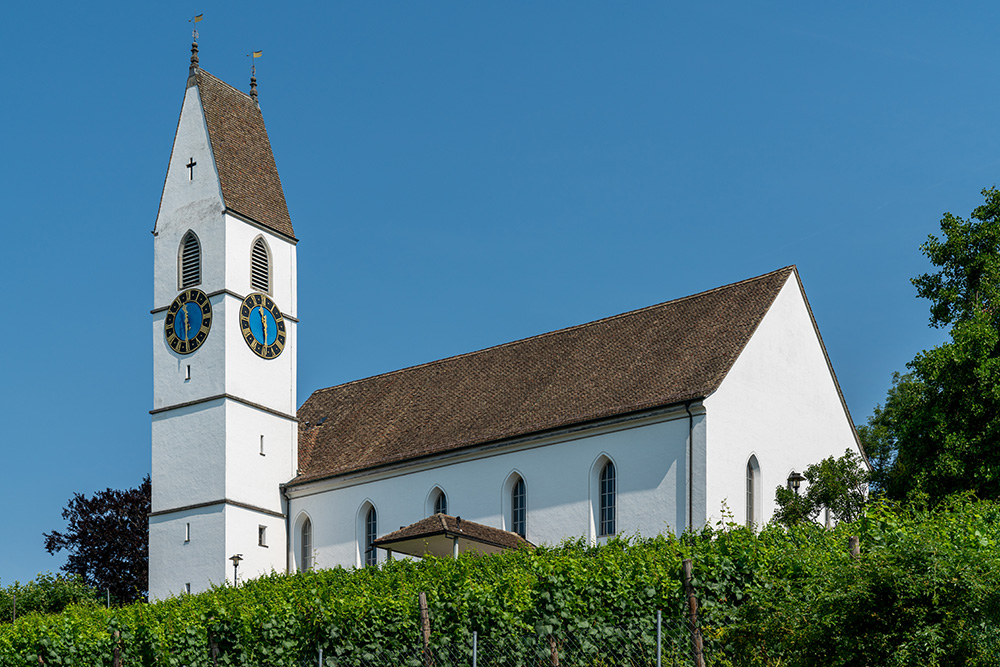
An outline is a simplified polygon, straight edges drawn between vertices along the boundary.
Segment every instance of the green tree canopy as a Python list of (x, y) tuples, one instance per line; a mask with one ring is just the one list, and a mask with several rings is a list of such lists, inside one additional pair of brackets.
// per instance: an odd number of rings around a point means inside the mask
[(918, 295), (931, 301), (931, 325), (938, 327), (972, 319), (976, 311), (983, 310), (991, 313), (1000, 302), (1000, 192), (995, 187), (981, 191), (986, 202), (974, 210), (969, 220), (945, 212), (940, 224), (944, 239), (930, 234), (920, 249), (939, 270), (933, 273), (926, 273), (911, 280), (917, 289)]
[(946, 213), (941, 222), (943, 240), (932, 235), (920, 248), (939, 270), (913, 279), (919, 295), (931, 300), (931, 323), (935, 326), (951, 325), (951, 341), (921, 353), (908, 363), (908, 374), (895, 374), (884, 405), (877, 407), (865, 426), (859, 427), (860, 436), (873, 465), (873, 482), (878, 491), (897, 499), (925, 499), (934, 503), (955, 492), (971, 491), (983, 498), (1000, 498), (1000, 318), (994, 310), (1000, 302), (1000, 191), (994, 188), (983, 191), (986, 203), (976, 209), (968, 221)]
[(860, 517), (868, 497), (869, 471), (858, 454), (848, 449), (841, 458), (829, 457), (807, 467), (803, 474), (809, 485), (803, 495), (782, 486), (777, 486), (775, 499), (778, 506), (773, 519), (788, 526), (817, 518), (822, 510), (828, 509), (838, 521), (853, 522)]

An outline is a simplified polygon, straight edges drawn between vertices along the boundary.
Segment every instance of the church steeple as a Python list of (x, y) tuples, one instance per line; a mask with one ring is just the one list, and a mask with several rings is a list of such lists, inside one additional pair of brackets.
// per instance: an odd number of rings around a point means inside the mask
[(155, 599), (187, 591), (196, 592), (231, 579), (227, 558), (242, 553), (241, 578), (286, 569), (284, 510), (280, 486), (292, 478), (297, 468), (296, 371), (296, 241), (263, 118), (255, 100), (200, 68), (195, 36), (186, 88), (154, 230), (152, 473), (154, 491), (150, 521), (150, 596)]
[[(192, 50), (192, 63), (188, 80), (188, 94), (193, 89), (197, 90), (196, 103), (204, 120), (210, 151), (209, 158), (213, 159), (224, 206), (228, 210), (294, 241), (294, 233), (273, 153), (261, 111), (257, 103), (256, 79), (252, 77), (250, 94), (243, 93), (198, 66), (196, 42)], [(167, 192), (165, 183), (164, 197)]]

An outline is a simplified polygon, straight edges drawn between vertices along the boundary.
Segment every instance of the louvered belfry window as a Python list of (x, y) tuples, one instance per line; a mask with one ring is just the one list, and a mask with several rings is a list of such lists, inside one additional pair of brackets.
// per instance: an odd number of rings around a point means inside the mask
[(184, 289), (201, 284), (201, 259), (200, 244), (197, 237), (193, 232), (189, 231), (184, 236), (181, 243), (179, 269), (179, 289)]
[(270, 266), (268, 250), (263, 238), (258, 237), (252, 246), (251, 259), (251, 283), (252, 289), (263, 292), (270, 293)]

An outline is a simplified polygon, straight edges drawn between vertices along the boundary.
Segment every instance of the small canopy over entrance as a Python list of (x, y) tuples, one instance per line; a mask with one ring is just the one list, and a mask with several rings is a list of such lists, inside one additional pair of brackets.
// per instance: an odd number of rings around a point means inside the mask
[(436, 514), (381, 537), (373, 542), (373, 546), (387, 550), (390, 557), (395, 553), (418, 557), (430, 555), (437, 557), (457, 557), (459, 553), (472, 552), (482, 554), (490, 554), (532, 545), (517, 534), (444, 514)]

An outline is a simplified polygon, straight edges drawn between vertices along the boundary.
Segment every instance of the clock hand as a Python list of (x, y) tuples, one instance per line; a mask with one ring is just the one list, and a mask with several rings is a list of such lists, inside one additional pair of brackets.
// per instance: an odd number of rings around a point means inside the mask
[(187, 304), (181, 307), (184, 313), (184, 320), (185, 340), (189, 340), (190, 336), (190, 325), (188, 313)]
[(266, 346), (268, 344), (267, 325), (267, 319), (263, 308), (261, 305), (260, 310), (260, 314), (262, 326), (263, 335), (263, 339), (262, 343)]

